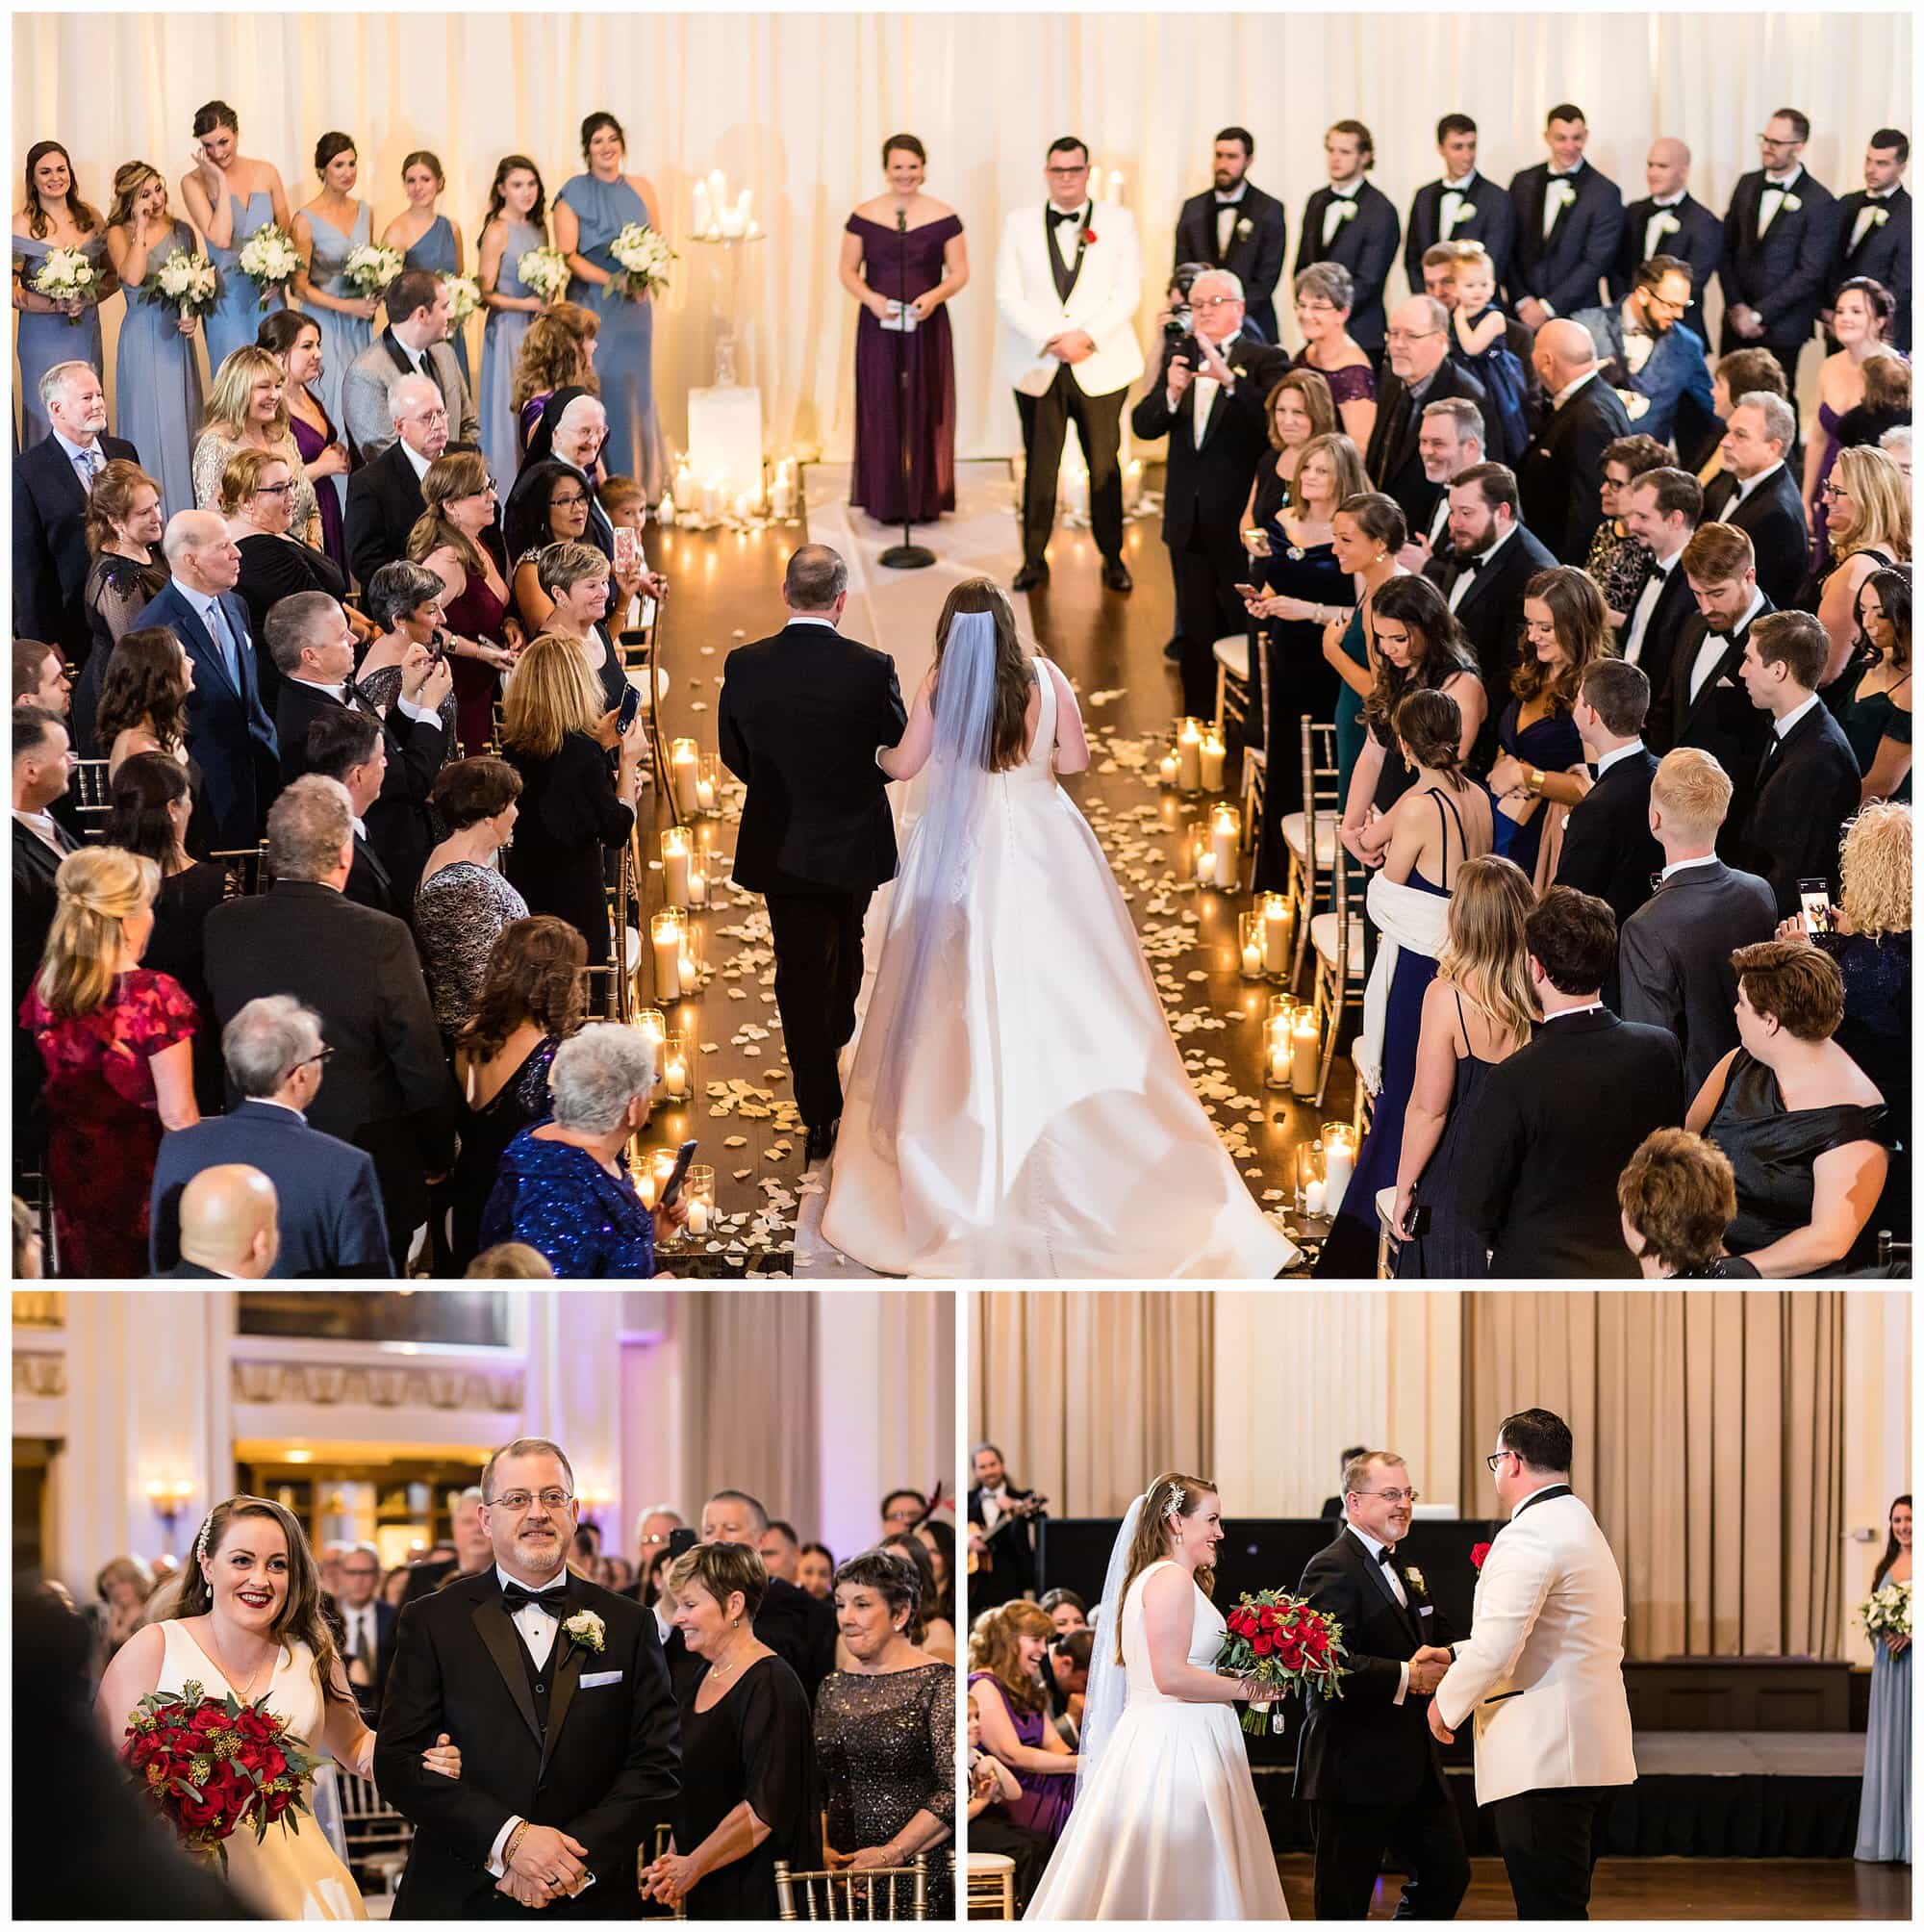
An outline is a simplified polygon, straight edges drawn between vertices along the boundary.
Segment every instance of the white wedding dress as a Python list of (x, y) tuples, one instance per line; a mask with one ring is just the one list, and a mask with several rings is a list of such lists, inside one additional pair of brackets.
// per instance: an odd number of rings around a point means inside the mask
[[(1029, 1922), (1107, 1919), (1286, 1919), (1288, 1915), (1269, 1837), (1255, 1797), (1239, 1721), (1241, 1705), (1187, 1702), (1162, 1694), (1154, 1683), (1148, 1653), (1142, 1597), (1144, 1584), (1171, 1560), (1145, 1568), (1130, 1588), (1120, 1618), (1127, 1700), (1090, 1777), (1086, 1779), (1025, 1918)], [(1213, 1673), (1226, 1621), (1200, 1589), (1193, 1589), (1195, 1610), (1187, 1661)]]
[[(227, 1840), (229, 1880), (258, 1917), (278, 1919), (365, 1919), (368, 1916), (356, 1883), (312, 1816), (290, 1814), (294, 1830), (274, 1823), (258, 1844), (250, 1825), (244, 1825)], [(296, 1640), (279, 1655), (266, 1692), (267, 1706), (310, 1750), (325, 1754), (323, 1699), (316, 1658), (306, 1643)], [(165, 1647), (158, 1690), (178, 1692), (190, 1682), (197, 1682), (206, 1694), (216, 1696), (233, 1688), (179, 1620), (162, 1622)]]
[[(933, 1278), (1273, 1278), (1296, 1258), (1296, 1249), (1259, 1209), (1191, 1087), (1127, 907), (1100, 842), (1052, 774), (1058, 702), (1053, 679), (1038, 665), (1040, 715), (1024, 763), (985, 777), (955, 854), (939, 857), (920, 820), (907, 838), (873, 996), (857, 1040), (823, 1224), (825, 1240), (878, 1274)], [(875, 1120), (876, 1080), (885, 1050), (906, 1055), (892, 1132)], [(905, 1039), (887, 1047), (913, 956), (927, 961)], [(938, 918), (937, 944), (917, 944), (915, 920)], [(924, 876), (952, 857), (960, 864), (939, 882)]]

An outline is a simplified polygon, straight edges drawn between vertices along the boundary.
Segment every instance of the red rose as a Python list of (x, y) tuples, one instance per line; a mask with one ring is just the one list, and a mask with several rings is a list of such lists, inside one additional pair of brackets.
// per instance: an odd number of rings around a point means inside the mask
[(231, 1728), (224, 1713), (219, 1707), (209, 1703), (201, 1706), (193, 1714), (188, 1725), (190, 1731), (198, 1736), (207, 1736), (216, 1731)]
[(1085, 245), (1094, 245), (1100, 239), (1092, 227), (1085, 227), (1082, 233), (1082, 241)]
[(1473, 1568), (1481, 1570), (1492, 1547), (1491, 1541), (1484, 1541), (1474, 1544), (1469, 1555)]
[(202, 1829), (215, 1823), (221, 1817), (218, 1806), (197, 1798), (184, 1798), (179, 1800), (178, 1813), (181, 1825), (189, 1830)]
[(1252, 1649), (1256, 1657), (1265, 1657), (1270, 1655), (1275, 1646), (1270, 1637), (1258, 1634), (1252, 1641)]
[(1273, 1632), (1278, 1628), (1279, 1620), (1277, 1613), (1274, 1609), (1265, 1607), (1261, 1612), (1258, 1620), (1260, 1627), (1266, 1632)]
[(1304, 1660), (1301, 1645), (1293, 1639), (1284, 1639), (1278, 1646), (1278, 1654), (1284, 1665), (1292, 1670), (1301, 1670)]
[(288, 1768), (287, 1759), (279, 1749), (269, 1746), (265, 1749), (259, 1767), (263, 1779), (269, 1782), (285, 1774)]

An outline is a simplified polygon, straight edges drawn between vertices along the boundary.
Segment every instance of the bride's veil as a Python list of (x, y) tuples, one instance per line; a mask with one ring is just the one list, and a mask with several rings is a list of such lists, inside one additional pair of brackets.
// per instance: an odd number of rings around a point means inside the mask
[(879, 1024), (877, 1073), (872, 1110), (872, 1131), (878, 1150), (893, 1153), (905, 1074), (929, 977), (941, 953), (958, 944), (984, 799), (993, 777), (987, 766), (997, 686), (996, 618), (987, 611), (955, 614), (943, 646), (937, 707), (914, 866), (896, 890), (908, 895), (891, 914), (892, 942), (887, 978), (895, 989), (890, 1011), (872, 1014), (872, 1024)]
[(1147, 1497), (1140, 1494), (1128, 1507), (1113, 1548), (1105, 1578), (1091, 1660), (1078, 1748), (1079, 1758), (1076, 1796), (1079, 1803), (1092, 1781), (1099, 1756), (1111, 1738), (1127, 1699), (1127, 1681), (1125, 1667), (1116, 1661), (1123, 1606), (1122, 1599), (1129, 1554)]

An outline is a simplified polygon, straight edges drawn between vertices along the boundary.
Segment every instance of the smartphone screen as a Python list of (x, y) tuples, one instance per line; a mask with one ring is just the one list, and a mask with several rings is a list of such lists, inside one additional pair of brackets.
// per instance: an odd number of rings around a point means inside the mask
[(641, 691), (630, 683), (624, 690), (620, 703), (618, 717), (618, 732), (624, 734), (634, 723), (641, 705)]
[(1800, 879), (1800, 906), (1806, 930), (1811, 935), (1832, 931), (1833, 907), (1827, 879)]
[(642, 567), (641, 546), (638, 534), (628, 527), (618, 527), (614, 532), (614, 550), (613, 561), (615, 570), (623, 575), (630, 574)]

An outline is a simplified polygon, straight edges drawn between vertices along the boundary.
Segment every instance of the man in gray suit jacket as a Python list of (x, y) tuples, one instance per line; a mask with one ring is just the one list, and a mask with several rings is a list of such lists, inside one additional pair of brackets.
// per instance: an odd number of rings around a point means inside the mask
[(1715, 854), (1716, 838), (1734, 797), (1732, 780), (1709, 751), (1687, 748), (1671, 751), (1658, 763), (1651, 784), (1649, 821), (1665, 857), (1658, 892), (1620, 928), (1618, 966), (1621, 1014), (1626, 1020), (1662, 1027), (1676, 1037), (1684, 1055), (1685, 1101), (1692, 1100), (1722, 1055), (1739, 1043), (1734, 1015), (1737, 978), (1730, 962), (1734, 950), (1772, 937), (1778, 925), (1775, 900), (1766, 880), (1726, 865)]
[(428, 376), (440, 390), (447, 409), (450, 446), (474, 446), (478, 439), (478, 416), (453, 349), (447, 341), (449, 325), (446, 295), (438, 276), (426, 271), (408, 271), (392, 284), (386, 299), (391, 324), (348, 368), (342, 392), (342, 408), (349, 443), (364, 463), (377, 457), (395, 438), (389, 403), (389, 388), (398, 377), (417, 374)]

